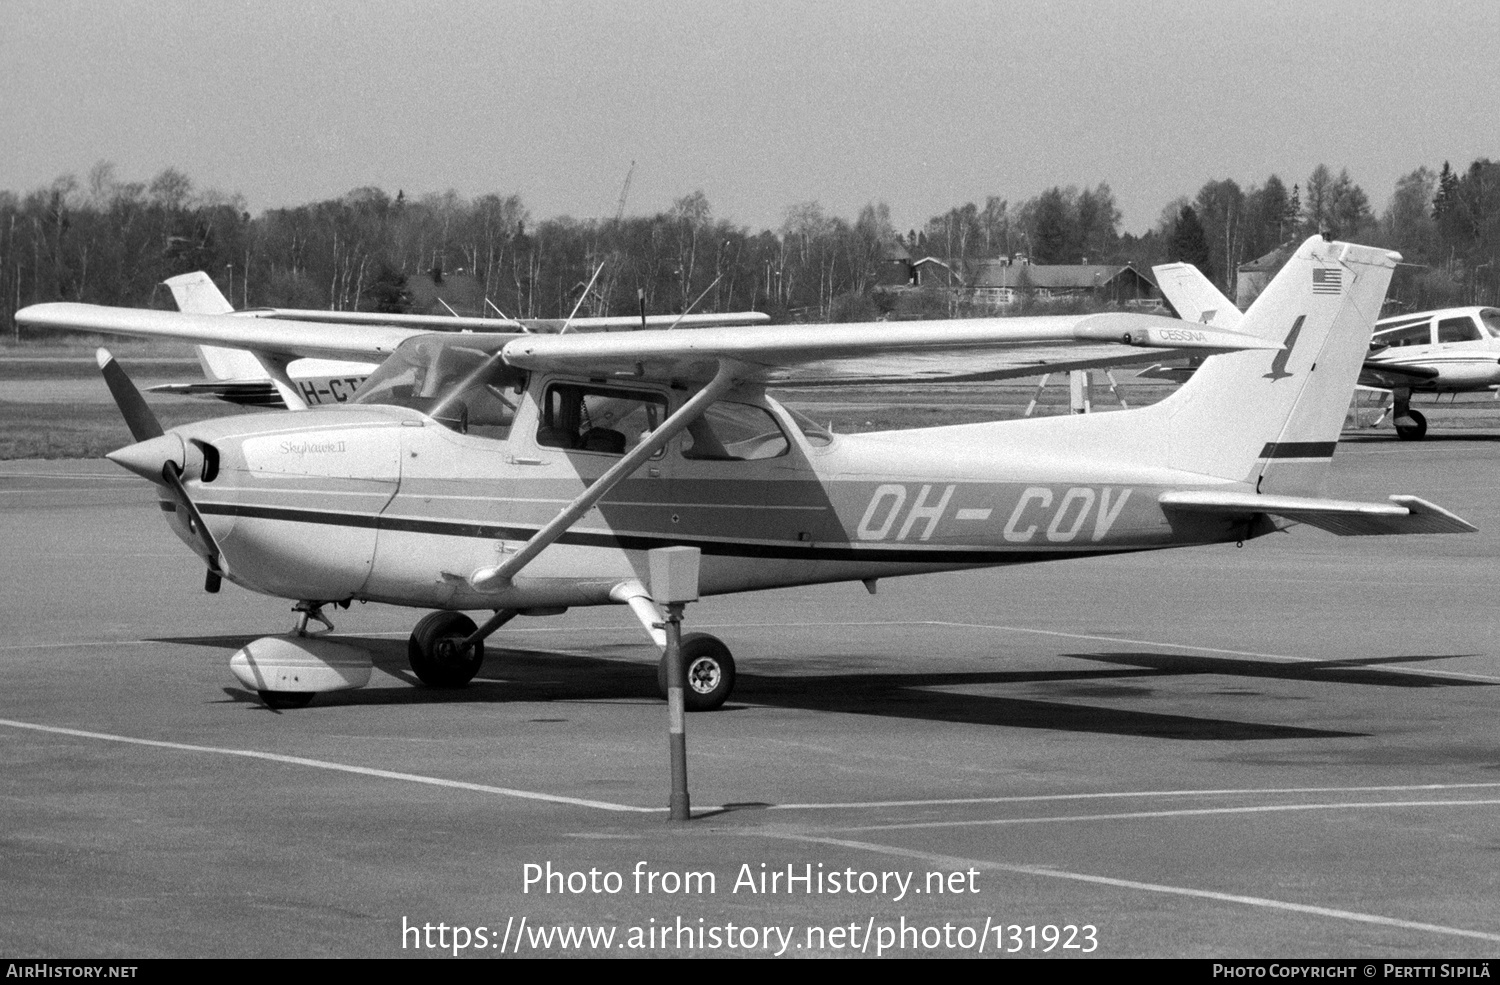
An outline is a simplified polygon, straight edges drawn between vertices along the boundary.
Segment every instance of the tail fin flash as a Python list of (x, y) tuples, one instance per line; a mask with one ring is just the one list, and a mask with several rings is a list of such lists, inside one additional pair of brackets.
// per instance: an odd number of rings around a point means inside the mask
[[(219, 315), (232, 313), (234, 308), (206, 272), (196, 271), (167, 279), (165, 283), (170, 289), (179, 310), (185, 313)], [(216, 381), (264, 379), (266, 374), (254, 357), (246, 351), (209, 346), (197, 346), (197, 354), (207, 379)]]
[(1382, 301), (1399, 255), (1385, 250), (1313, 238), (1304, 243), (1241, 319), (1238, 331), (1283, 343), (1281, 351), (1222, 354), (1211, 359), (1168, 401), (1171, 466), (1226, 479), (1251, 481), (1263, 493), (1320, 494)]

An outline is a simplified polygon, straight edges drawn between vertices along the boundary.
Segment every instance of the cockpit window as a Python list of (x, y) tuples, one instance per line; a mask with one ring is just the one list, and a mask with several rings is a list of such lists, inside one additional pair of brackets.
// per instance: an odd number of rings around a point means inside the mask
[(409, 407), (420, 411), (451, 430), (491, 438), (507, 438), (527, 380), (523, 371), (507, 366), (499, 354), (506, 338), (480, 338), (458, 334), (422, 336), (403, 343), (362, 385), (351, 403)]
[(1489, 308), (1481, 311), (1479, 317), (1485, 329), (1491, 337), (1500, 338), (1500, 309)]
[(666, 397), (659, 393), (580, 384), (558, 383), (547, 386), (536, 438), (538, 446), (620, 455), (636, 446), (665, 420), (667, 405)]
[(1442, 319), (1438, 324), (1438, 344), (1479, 340), (1481, 336), (1477, 326), (1471, 316), (1465, 315), (1460, 317)]

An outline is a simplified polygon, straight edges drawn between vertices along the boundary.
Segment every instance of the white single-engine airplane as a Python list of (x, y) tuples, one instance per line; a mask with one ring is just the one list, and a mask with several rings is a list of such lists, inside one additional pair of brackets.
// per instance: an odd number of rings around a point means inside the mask
[[(279, 308), (235, 309), (206, 272), (198, 271), (166, 279), (181, 314), (261, 319), (403, 330), (388, 336), (398, 340), (433, 331), (526, 332), (590, 332), (762, 324), (770, 318), (760, 311), (648, 316), (593, 316), (569, 319), (503, 319)], [(273, 354), (247, 348), (200, 344), (195, 348), (207, 380), (200, 383), (163, 384), (148, 389), (152, 392), (211, 397), (246, 406), (306, 407), (348, 402), (379, 361), (297, 357), (291, 352)], [(164, 313), (166, 320), (147, 320), (123, 313), (137, 310), (88, 306), (89, 330), (141, 336), (193, 337), (193, 324), (180, 322), (175, 330), (172, 313)], [(367, 356), (371, 353), (361, 346), (357, 351)], [(313, 333), (327, 338), (330, 332)]]
[[(1391, 392), (1394, 429), (1403, 440), (1420, 440), (1427, 432), (1426, 416), (1409, 407), (1413, 392), (1438, 394), (1495, 390), (1500, 387), (1500, 309), (1489, 307), (1463, 307), (1405, 314), (1378, 320), (1358, 381), (1360, 387)], [(1191, 264), (1178, 263), (1152, 267), (1163, 293), (1184, 320), (1235, 330), (1242, 317), (1236, 306)], [(1178, 375), (1192, 371), (1184, 366)]]
[[(412, 671), (429, 686), (463, 685), (480, 669), (486, 637), (517, 614), (553, 614), (573, 605), (629, 604), (660, 646), (662, 620), (647, 583), (647, 550), (680, 544), (702, 549), (700, 590), (705, 595), (993, 566), (1248, 540), (1300, 521), (1341, 535), (1464, 532), (1472, 525), (1412, 495), (1374, 503), (1331, 500), (1322, 492), (1342, 422), (1397, 255), (1376, 248), (1309, 239), (1244, 317), (1239, 332), (1136, 314), (600, 334), (431, 334), (405, 339), (348, 404), (295, 413), (222, 418), (163, 431), (123, 373), (101, 349), (101, 366), (137, 442), (107, 457), (156, 484), (169, 525), (207, 563), (210, 592), (224, 581), (298, 602), (299, 630), (254, 641), (230, 661), (239, 680), (277, 707), (304, 703), (316, 692), (366, 684), (372, 663), (366, 651), (305, 633), (326, 606), (365, 600), (439, 610), (420, 620), (408, 643)], [(817, 381), (990, 379), (1151, 360), (1214, 351), (1193, 379), (1158, 404), (1128, 411), (836, 436), (765, 396), (766, 385)], [(687, 707), (714, 709), (731, 693), (735, 674), (730, 651), (715, 637), (692, 633), (683, 640)], [(275, 333), (251, 319), (223, 319), (245, 334), (220, 342), (276, 351)], [(64, 323), (77, 306), (40, 305), (17, 314), (23, 324)], [(462, 612), (493, 612), (479, 627)]]

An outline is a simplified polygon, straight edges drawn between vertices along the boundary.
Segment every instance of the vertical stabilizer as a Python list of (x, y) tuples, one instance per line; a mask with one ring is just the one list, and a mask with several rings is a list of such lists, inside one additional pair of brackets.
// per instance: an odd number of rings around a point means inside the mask
[(1192, 264), (1180, 262), (1154, 266), (1152, 272), (1163, 295), (1183, 320), (1209, 325), (1230, 330), (1238, 330), (1243, 316), (1236, 306), (1225, 296)]
[(1210, 358), (1180, 390), (1161, 405), (1169, 420), (1170, 464), (1175, 468), (1254, 484), (1260, 492), (1320, 494), (1376, 320), (1399, 255), (1388, 251), (1313, 237), (1304, 243), (1241, 319), (1238, 331), (1283, 343), (1282, 351), (1221, 354)]
[(165, 283), (169, 288), (180, 311), (196, 314), (226, 314), (235, 310), (206, 272), (196, 271), (167, 279)]
[[(180, 311), (193, 314), (219, 315), (233, 313), (233, 307), (206, 272), (196, 271), (167, 279), (165, 283), (170, 289)], [(207, 379), (219, 381), (265, 379), (267, 375), (254, 356), (243, 350), (198, 345), (197, 354)]]

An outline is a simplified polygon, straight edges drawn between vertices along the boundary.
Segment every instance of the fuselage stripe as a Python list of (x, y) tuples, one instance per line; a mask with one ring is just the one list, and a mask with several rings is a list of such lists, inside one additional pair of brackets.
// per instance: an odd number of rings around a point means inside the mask
[[(934, 548), (879, 547), (862, 545), (820, 546), (809, 543), (776, 543), (640, 534), (610, 534), (573, 530), (560, 537), (559, 544), (639, 550), (686, 544), (699, 547), (704, 554), (721, 556), (834, 561), (879, 561), (960, 565), (1020, 563), (1089, 557), (1154, 549), (1146, 547), (1080, 550), (1063, 547), (1017, 550), (966, 547)], [(528, 528), (482, 523), (220, 503), (200, 503), (201, 514), (425, 534), (495, 540), (527, 540), (537, 531)]]

